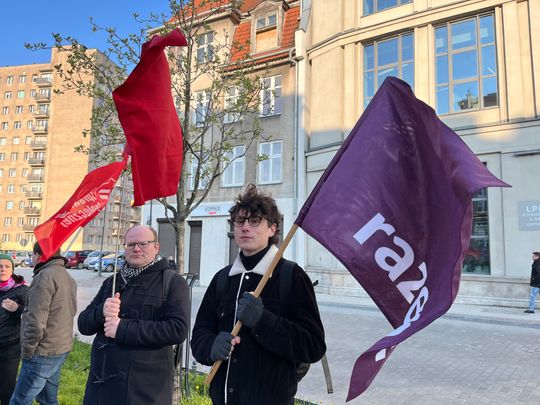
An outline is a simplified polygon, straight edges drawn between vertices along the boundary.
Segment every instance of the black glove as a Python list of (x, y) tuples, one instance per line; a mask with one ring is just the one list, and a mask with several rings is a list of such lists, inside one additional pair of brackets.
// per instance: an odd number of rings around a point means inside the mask
[(218, 360), (227, 360), (231, 351), (232, 346), (231, 342), (234, 337), (230, 332), (221, 331), (216, 337), (212, 346), (210, 356), (211, 361), (214, 362)]
[(237, 311), (237, 319), (243, 322), (244, 325), (252, 329), (255, 328), (261, 317), (263, 313), (264, 307), (261, 299), (255, 297), (251, 294), (245, 291), (239, 301)]

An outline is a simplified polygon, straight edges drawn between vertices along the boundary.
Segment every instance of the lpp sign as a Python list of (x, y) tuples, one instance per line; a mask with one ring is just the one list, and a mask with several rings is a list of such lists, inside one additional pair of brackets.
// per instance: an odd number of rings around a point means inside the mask
[(522, 231), (540, 231), (540, 201), (519, 201), (518, 204), (519, 230)]

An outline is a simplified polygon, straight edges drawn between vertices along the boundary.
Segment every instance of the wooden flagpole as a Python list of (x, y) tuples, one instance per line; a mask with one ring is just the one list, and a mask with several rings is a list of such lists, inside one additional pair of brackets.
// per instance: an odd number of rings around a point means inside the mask
[[(265, 273), (259, 282), (255, 290), (252, 294), (257, 298), (259, 297), (268, 280), (272, 275), (274, 270), (284, 251), (298, 228), (298, 225), (294, 224), (289, 231), (282, 244), (281, 244), (272, 261), (268, 267)], [(212, 367), (204, 382), (205, 385), (209, 386), (222, 363), (222, 360), (217, 360)], [(237, 321), (231, 333), (235, 337), (238, 335), (243, 325), (241, 321)]]

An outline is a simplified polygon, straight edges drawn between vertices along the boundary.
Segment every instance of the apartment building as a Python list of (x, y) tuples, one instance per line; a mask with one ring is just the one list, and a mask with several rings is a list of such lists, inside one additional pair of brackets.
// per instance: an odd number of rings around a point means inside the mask
[[(219, 5), (220, 12), (214, 13), (206, 31), (199, 34), (193, 64), (203, 64), (219, 43), (241, 44), (224, 63), (244, 61), (250, 66), (250, 73), (261, 77), (263, 87), (259, 96), (260, 102), (256, 113), (264, 136), (249, 145), (240, 140), (234, 144), (228, 158), (232, 162), (211, 189), (205, 201), (194, 210), (187, 220), (185, 236), (185, 262), (187, 271), (200, 274), (200, 285), (207, 285), (217, 270), (232, 262), (236, 258), (237, 250), (228, 211), (235, 199), (250, 182), (275, 197), (283, 215), (282, 232), (286, 232), (292, 225), (295, 215), (296, 171), (295, 167), (297, 147), (295, 138), (296, 96), (296, 62), (294, 58), (294, 35), (299, 23), (299, 1), (270, 0), (251, 0), (243, 2), (238, 8), (227, 2), (201, 2), (200, 13), (207, 12), (210, 7)], [(175, 254), (173, 229), (167, 221), (161, 205), (155, 202), (146, 204), (144, 215), (145, 219), (159, 229), (161, 252), (167, 256)], [(210, 78), (203, 75), (194, 84), (194, 112), (191, 124), (198, 126), (197, 118), (205, 115), (209, 98)], [(238, 94), (233, 90), (225, 95), (220, 101), (222, 107), (233, 101)], [(187, 189), (193, 189), (192, 178), (187, 179)], [(268, 158), (262, 160), (257, 158), (264, 155)], [(288, 253), (292, 256), (292, 246)]]
[[(463, 265), (462, 278), (458, 301), (523, 306), (527, 298), (532, 252), (540, 250), (540, 191), (538, 184), (540, 163), (540, 1), (534, 0), (303, 0), (302, 5), (302, 21), (296, 35), (296, 54), (301, 58), (298, 75), (300, 104), (298, 141), (305, 151), (305, 185), (299, 187), (298, 204), (303, 202), (385, 78), (391, 74), (410, 83), (417, 97), (433, 107), (441, 119), (458, 133), (492, 173), (511, 185), (509, 189), (494, 188), (481, 191), (474, 196), (474, 220), (470, 245)], [(314, 240), (303, 236), (298, 258), (313, 279), (319, 279), (319, 290), (341, 295), (361, 295), (366, 294), (337, 260)]]
[[(75, 147), (81, 145), (88, 147), (91, 140), (83, 135), (83, 130), (90, 128), (94, 100), (79, 95), (74, 91), (64, 91), (62, 80), (56, 72), (53, 66), (65, 64), (68, 53), (53, 48), (50, 63), (0, 67), (0, 250), (9, 251), (30, 250), (35, 239), (33, 232), (36, 226), (48, 219), (69, 199), (86, 174), (94, 168), (87, 155), (75, 152)], [(64, 250), (70, 245), (72, 250), (97, 249), (102, 246), (106, 249), (114, 249), (116, 233), (122, 233), (132, 224), (140, 222), (140, 209), (130, 208), (132, 188), (128, 178), (123, 185), (119, 182), (106, 210), (63, 245)], [(102, 55), (97, 53), (98, 58), (104, 59)]]

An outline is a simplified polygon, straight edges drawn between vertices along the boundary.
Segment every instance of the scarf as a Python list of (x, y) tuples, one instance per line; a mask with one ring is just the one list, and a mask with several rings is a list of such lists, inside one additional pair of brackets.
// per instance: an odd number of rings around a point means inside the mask
[(11, 276), (9, 279), (4, 282), (0, 282), (0, 292), (5, 292), (17, 287), (27, 284), (23, 281), (22, 283), (17, 283)]
[(145, 266), (139, 268), (131, 267), (126, 261), (120, 272), (121, 275), (125, 283), (128, 283), (128, 281), (135, 278), (136, 277), (146, 269), (155, 264), (156, 263), (156, 259), (154, 259), (154, 260)]

